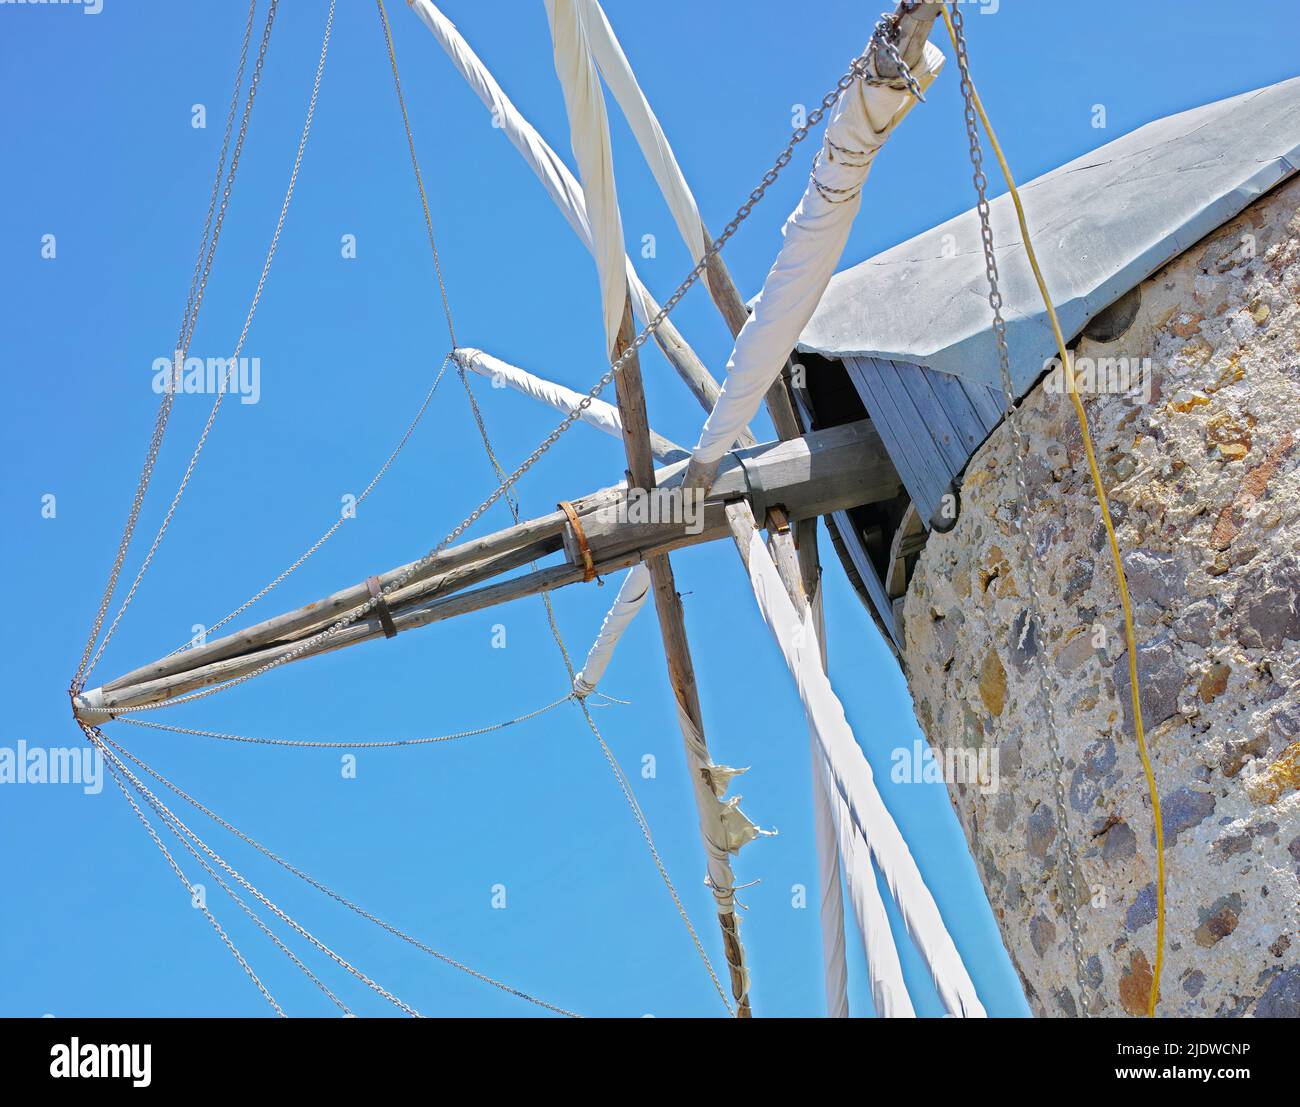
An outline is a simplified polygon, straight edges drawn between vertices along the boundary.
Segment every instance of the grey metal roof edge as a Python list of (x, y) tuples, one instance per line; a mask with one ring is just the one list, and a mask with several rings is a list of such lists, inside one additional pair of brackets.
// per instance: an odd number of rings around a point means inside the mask
[[(992, 327), (971, 325), (972, 305), (966, 305), (967, 323), (953, 335), (917, 333), (889, 322), (859, 325), (853, 317), (855, 294), (878, 297), (886, 271), (893, 270), (901, 287), (931, 287), (922, 266), (932, 261), (933, 237), (971, 224), (972, 209), (839, 273), (823, 303), (829, 314), (813, 319), (795, 349), (831, 358), (868, 357), (910, 362), (1002, 390)], [(1204, 197), (1189, 193), (1194, 210), (1182, 214), (1148, 243), (1136, 241), (1129, 257), (1121, 240), (1109, 250), (1120, 261), (1111, 273), (1104, 274), (1105, 253), (1087, 291), (1055, 303), (1064, 333), (1072, 340), (1096, 314), (1300, 170), (1300, 142), (1285, 134), (1291, 147), (1254, 162), (1236, 150), (1230, 163), (1216, 167), (1212, 160), (1189, 164), (1210, 187)], [(1027, 194), (1055, 181), (1060, 189), (1065, 176), (1109, 164), (1098, 155), (1151, 129), (1151, 143), (1114, 156), (1116, 187), (1131, 188), (1144, 167), (1157, 160), (1159, 146), (1185, 143), (1192, 154), (1204, 146), (1206, 128), (1230, 128), (1242, 110), (1261, 98), (1260, 113), (1290, 112), (1300, 86), (1300, 77), (1158, 119), (1044, 174), (1020, 188)], [(1045, 362), (1057, 354), (1050, 321), (1035, 288), (1029, 293), (1025, 278), (1028, 268), (1020, 242), (1008, 238), (1010, 197), (1005, 194), (992, 203), (1003, 234), (998, 256), (1017, 291), (1007, 298), (1008, 335), (1015, 391), (1020, 395), (1040, 376)], [(1203, 115), (1204, 121), (1162, 143), (1158, 129), (1182, 120), (1187, 126)], [(983, 297), (983, 282), (958, 278), (951, 288), (957, 298), (964, 292)], [(1057, 283), (1086, 287), (1067, 266), (1067, 276)], [(895, 344), (860, 342), (860, 338), (894, 338)], [(918, 244), (915, 258), (902, 253), (910, 243)], [(1050, 283), (1053, 275), (1050, 255), (1043, 262)]]
[[(1300, 143), (1284, 155), (1271, 160), (1234, 188), (1215, 199), (1194, 217), (1120, 268), (1114, 275), (1089, 295), (1054, 304), (1067, 340), (1076, 337), (1093, 317), (1159, 269), (1245, 210), (1251, 203), (1300, 171)], [(979, 332), (949, 346), (918, 357), (917, 351), (864, 346), (822, 345), (799, 341), (795, 350), (831, 358), (868, 357), (910, 362), (1000, 388), (1000, 380), (974, 370), (974, 365), (997, 365), (996, 342), (990, 330)], [(1019, 395), (1041, 374), (1045, 361), (1056, 356), (1056, 343), (1046, 309), (1018, 320), (1020, 342), (1008, 334), (1012, 357), (1013, 381)]]

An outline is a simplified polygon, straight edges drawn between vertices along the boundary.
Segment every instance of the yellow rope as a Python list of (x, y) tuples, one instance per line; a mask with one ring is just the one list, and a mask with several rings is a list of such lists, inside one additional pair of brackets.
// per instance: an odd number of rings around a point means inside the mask
[[(1140, 700), (1135, 638), (1130, 600), (1121, 554), (1096, 458), (1085, 410), (1078, 394), (1065, 339), (1034, 250), (1023, 206), (1009, 166), (972, 81), (972, 99), (1005, 179), (1016, 213), (1026, 253), (1051, 323), (1069, 396), (1080, 427), (1094, 490), (1107, 535), (1119, 590), (1128, 655), (1131, 701), (1137, 747), (1145, 775), (1153, 813), (1157, 864), (1156, 905), (1157, 938), (1152, 983), (1148, 999), (1147, 1016), (1154, 1017), (1158, 1000), (1165, 945), (1165, 877), (1163, 833), (1160, 799), (1146, 745)], [(956, 32), (946, 3), (941, 11), (955, 50), (957, 46)]]

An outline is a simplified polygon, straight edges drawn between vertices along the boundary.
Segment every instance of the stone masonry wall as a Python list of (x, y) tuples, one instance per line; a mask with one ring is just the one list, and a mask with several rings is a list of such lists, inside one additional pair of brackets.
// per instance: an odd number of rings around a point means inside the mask
[[(1153, 377), (1150, 399), (1092, 396), (1086, 405), (1126, 564), (1133, 601), (1144, 719), (1163, 808), (1168, 898), (1167, 946), (1160, 1015), (1300, 1017), (1300, 375), (1300, 180), (1270, 193), (1146, 281), (1132, 328), (1107, 344), (1083, 339), (1075, 357), (1150, 357)], [(1002, 932), (1036, 1015), (1071, 1016), (1079, 1012), (1058, 846), (1047, 738), (1033, 655), (1042, 649), (1053, 679), (1072, 834), (1082, 865), (1076, 893), (1094, 1013), (1110, 1017), (1144, 1013), (1152, 975), (1155, 929), (1153, 814), (1131, 727), (1126, 653), (1116, 582), (1069, 398), (1038, 386), (1021, 407), (1027, 437), (1028, 527), (1038, 568), (1046, 641), (1026, 640), (1027, 583), (1024, 557), (1011, 523), (1017, 507), (1005, 424), (973, 457), (963, 480), (961, 518), (949, 534), (931, 534), (905, 598), (905, 663), (918, 717), (933, 746), (997, 749), (1000, 787), (990, 794), (958, 783), (948, 787)]]

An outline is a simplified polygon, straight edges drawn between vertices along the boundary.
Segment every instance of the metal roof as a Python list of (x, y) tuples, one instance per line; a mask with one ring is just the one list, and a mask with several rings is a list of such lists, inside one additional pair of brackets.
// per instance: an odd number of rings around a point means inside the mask
[[(1152, 122), (1019, 188), (1041, 264), (1067, 337), (1076, 336), (1093, 316), (1300, 167), (1300, 77)], [(977, 214), (974, 209), (835, 276), (797, 346), (832, 358), (865, 357), (908, 363), (958, 376), (1001, 392)], [(1010, 196), (1002, 195), (991, 206), (1016, 394), (1026, 392), (1056, 352), (1052, 331), (1024, 253)]]

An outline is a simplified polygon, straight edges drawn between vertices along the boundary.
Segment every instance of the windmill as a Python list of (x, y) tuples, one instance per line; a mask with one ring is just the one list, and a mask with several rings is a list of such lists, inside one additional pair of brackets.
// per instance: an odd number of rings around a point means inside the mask
[[(588, 704), (624, 628), (652, 598), (688, 766), (727, 972), (721, 999), (739, 1017), (750, 1016), (750, 971), (736, 907), (738, 854), (761, 833), (726, 794), (735, 771), (712, 757), (671, 561), (673, 551), (704, 542), (730, 541), (797, 688), (809, 725), (828, 1013), (848, 1015), (841, 880), (865, 948), (875, 1009), (887, 1017), (914, 1014), (875, 877), (879, 871), (950, 1015), (977, 1018), (985, 1009), (903, 836), (884, 803), (827, 673), (817, 550), (818, 522), (824, 520), (881, 628), (899, 644), (899, 602), (926, 532), (950, 527), (957, 511), (947, 488), (900, 466), (900, 427), (873, 408), (854, 419), (827, 420), (799, 353), (853, 358), (828, 344), (802, 341), (830, 285), (876, 154), (938, 76), (945, 57), (928, 39), (942, 16), (957, 53), (977, 176), (979, 229), (992, 290), (992, 335), (1003, 369), (1001, 390), (960, 386), (975, 423), (962, 447), (967, 459), (1023, 396), (1026, 381), (1012, 378), (976, 121), (985, 115), (970, 76), (960, 8), (907, 0), (877, 24), (866, 46), (716, 238), (705, 227), (686, 179), (598, 0), (547, 0), (546, 8), (578, 173), (574, 175), (513, 104), (451, 22), (428, 0), (408, 2), (528, 164), (596, 261), (609, 369), (583, 394), (458, 342), (443, 289), (452, 346), (441, 371), (488, 376), (564, 413), (558, 427), (509, 474), (497, 462), (481, 418), (477, 425), (501, 482), (427, 554), (310, 603), (169, 654), (93, 687), (88, 679), (162, 538), (170, 511), (116, 617), (106, 619), (166, 425), (172, 392), (167, 391), (115, 566), (71, 688), (74, 714), (146, 826), (152, 811), (210, 873), (213, 861), (278, 918), (409, 1014), (407, 1006), (322, 945), (212, 854), (148, 785), (148, 775), (195, 803), (103, 733), (112, 722), (206, 734), (151, 721), (156, 710), (221, 693), (280, 667), (529, 596), (541, 596), (626, 570), (618, 595), (581, 670), (571, 669), (572, 697), (599, 738)], [(629, 125), (694, 262), (691, 272), (662, 306), (647, 292), (623, 246), (603, 81)], [(758, 297), (747, 306), (737, 291), (720, 252), (823, 117), (828, 124), (802, 199), (786, 223), (784, 243)], [(562, 498), (554, 512), (524, 520), (510, 494), (516, 482), (578, 421), (621, 439), (628, 463), (622, 483)], [(686, 449), (650, 428), (638, 352), (654, 341), (707, 415), (697, 444)], [(720, 385), (670, 321), (670, 313), (694, 284), (702, 283), (734, 337), (735, 347)], [(1128, 637), (1133, 711), (1143, 762), (1141, 689), (1121, 558), (1095, 465), (1096, 496), (1111, 536)], [(435, 261), (433, 228), (382, 2), (379, 8)], [(178, 380), (207, 277), (201, 251), (171, 379)], [(469, 538), (472, 527), (500, 499), (515, 515), (512, 527)], [(275, 856), (286, 869), (403, 939), (433, 952)], [(1071, 885), (1078, 862), (1062, 811), (1057, 849)], [(231, 156), (233, 175), (262, 65), (259, 54)], [(1160, 925), (1148, 1011), (1159, 1001), (1164, 870), (1158, 881)], [(863, 514), (880, 516), (889, 561), (883, 572)], [(759, 443), (747, 425), (764, 404), (778, 438)], [(651, 843), (656, 863), (706, 966), (709, 960)], [(219, 625), (234, 621), (320, 547), (328, 533), (283, 575)], [(214, 184), (207, 264), (225, 215)], [(279, 1008), (211, 914), (208, 919), (273, 1006)], [(1064, 363), (1070, 359), (1046, 286), (1039, 282)], [(614, 768), (648, 844), (651, 836), (626, 779)], [(871, 359), (857, 373), (901, 372)], [(333, 12), (331, 3), (315, 88), (325, 61)], [(1071, 922), (1076, 962), (1083, 963), (1078, 926)], [(1159, 859), (1159, 793), (1152, 788)], [(314, 90), (301, 141), (305, 145), (315, 104)], [(275, 19), (272, 0), (261, 51)], [(1038, 271), (1021, 211), (1029, 260)], [(612, 382), (616, 403), (599, 399)], [(252, 42), (253, 4), (243, 47)]]

